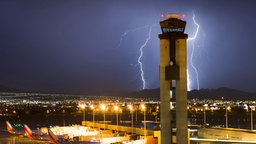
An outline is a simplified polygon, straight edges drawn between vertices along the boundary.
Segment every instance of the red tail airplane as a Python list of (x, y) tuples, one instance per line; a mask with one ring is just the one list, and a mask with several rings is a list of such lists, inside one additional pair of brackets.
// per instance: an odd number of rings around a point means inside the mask
[(19, 130), (15, 130), (12, 126), (7, 120), (6, 122), (6, 126), (7, 130), (10, 134), (21, 135), (25, 135), (24, 131)]
[(50, 142), (50, 138), (46, 135), (33, 135), (33, 133), (29, 127), (25, 124), (24, 127), (25, 132), (26, 136), (30, 138), (31, 139), (41, 141), (46, 141)]

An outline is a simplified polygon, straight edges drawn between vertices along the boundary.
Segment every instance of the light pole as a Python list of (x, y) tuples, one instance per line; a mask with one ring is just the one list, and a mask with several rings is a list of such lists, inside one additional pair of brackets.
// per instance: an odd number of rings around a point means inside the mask
[(205, 104), (203, 105), (204, 115), (204, 124), (206, 124), (206, 111), (208, 108), (207, 109), (208, 105), (209, 104)]
[(138, 122), (137, 109), (139, 108), (137, 107), (136, 106), (135, 111), (136, 114), (135, 121)]
[(85, 121), (85, 104), (81, 104), (80, 106), (83, 112), (83, 115), (82, 124), (83, 126), (83, 122)]
[(228, 128), (228, 111), (232, 108), (229, 106), (227, 107), (226, 108), (226, 128)]
[(206, 124), (206, 111), (204, 106), (204, 124)]
[(146, 143), (146, 107), (144, 103), (143, 105), (142, 103), (141, 108), (144, 112), (144, 138), (145, 142), (143, 143)]
[(117, 130), (117, 135), (118, 133), (118, 112), (119, 108), (116, 104), (116, 106), (114, 106), (114, 110), (116, 111), (116, 118)]
[(94, 127), (94, 120), (95, 122), (94, 117), (94, 106), (92, 104), (90, 107), (92, 110), (93, 122), (93, 129)]
[(101, 104), (101, 109), (103, 110), (104, 114), (104, 131), (105, 129), (105, 112), (106, 108), (105, 104)]
[(250, 112), (250, 118), (251, 126), (251, 130), (253, 130), (253, 112), (255, 109), (255, 107), (254, 106), (250, 106), (251, 111)]
[(253, 111), (251, 107), (251, 130), (253, 130)]
[(129, 110), (130, 108), (131, 116), (131, 121), (132, 133), (133, 135), (133, 106), (132, 105), (128, 105)]

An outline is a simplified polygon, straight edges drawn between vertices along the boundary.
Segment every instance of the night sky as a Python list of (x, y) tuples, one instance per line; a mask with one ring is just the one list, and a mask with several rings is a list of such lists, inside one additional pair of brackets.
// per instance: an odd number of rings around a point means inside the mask
[[(144, 75), (146, 84), (145, 89), (159, 88), (159, 40), (160, 28), (159, 24), (161, 14), (172, 13), (184, 14), (187, 22), (186, 33), (191, 37), (196, 33), (196, 27), (192, 18), (194, 12), (195, 18), (200, 27), (196, 41), (188, 41), (187, 45), (188, 53), (188, 70), (191, 80), (190, 89), (228, 87), (250, 92), (256, 92), (256, 27), (256, 0), (250, 0), (144, 0), (30, 0), (0, 0), (0, 7), (0, 84), (11, 88), (38, 91), (69, 93), (116, 92), (138, 91), (142, 89), (142, 82), (140, 74), (140, 68), (137, 61), (140, 54), (140, 49), (147, 39), (151, 28), (150, 39), (143, 49), (144, 54), (141, 60), (143, 64)], [(193, 65), (197, 68), (199, 85), (196, 80), (196, 74), (190, 63), (193, 44), (194, 48)]]

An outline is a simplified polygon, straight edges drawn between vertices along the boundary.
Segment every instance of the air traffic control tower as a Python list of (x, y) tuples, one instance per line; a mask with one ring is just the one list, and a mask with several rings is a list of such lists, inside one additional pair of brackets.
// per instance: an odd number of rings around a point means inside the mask
[[(159, 34), (160, 44), (160, 65), (159, 69), (160, 87), (160, 99), (161, 103), (160, 108), (161, 132), (161, 144), (168, 144), (173, 143), (171, 130), (176, 127), (176, 144), (188, 144), (187, 114), (187, 71), (186, 42), (188, 35), (184, 33), (186, 24), (186, 21), (179, 19), (180, 14), (168, 14), (167, 19), (160, 22), (162, 33), (163, 34)], [(176, 121), (171, 113), (172, 105), (176, 101)], [(174, 125), (174, 121), (176, 122), (176, 126)]]

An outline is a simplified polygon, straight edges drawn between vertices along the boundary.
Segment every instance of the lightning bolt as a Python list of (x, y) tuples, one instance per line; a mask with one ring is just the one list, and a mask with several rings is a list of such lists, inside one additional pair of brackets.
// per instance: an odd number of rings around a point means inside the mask
[(142, 89), (145, 89), (146, 85), (145, 76), (144, 78), (143, 64), (141, 60), (143, 56), (143, 49), (144, 49), (151, 38), (151, 35), (152, 29), (154, 25), (151, 25), (149, 29), (148, 36), (146, 40), (143, 45), (139, 48), (140, 52), (140, 54), (137, 61), (140, 67), (140, 74), (142, 82)]
[[(200, 87), (199, 82), (199, 77), (198, 70), (194, 64), (193, 62), (195, 47), (194, 41), (195, 41), (198, 35), (199, 30), (200, 26), (196, 21), (195, 19), (195, 15), (193, 11), (193, 19), (192, 17), (194, 25), (196, 25), (196, 31), (194, 35), (192, 36), (194, 37), (190, 37), (186, 40), (191, 41), (192, 41), (192, 51), (190, 57), (190, 62), (191, 66), (193, 69), (196, 75), (197, 89), (201, 88)], [(188, 71), (187, 70), (188, 78), (188, 90), (191, 90), (190, 87), (191, 82), (190, 77), (190, 75)]]
[(152, 30), (155, 25), (156, 24), (151, 24), (153, 25), (147, 25), (133, 29), (128, 30), (123, 33), (120, 37), (119, 43), (116, 48), (117, 49), (121, 48), (122, 42), (126, 36), (130, 33), (135, 32), (139, 30), (144, 29), (149, 27), (148, 35), (144, 43), (140, 46), (139, 51), (139, 55), (137, 59), (137, 65), (136, 63), (135, 67), (139, 66), (139, 71), (142, 83), (142, 89), (145, 89), (146, 87), (146, 81), (144, 75), (143, 64), (142, 60), (143, 54), (143, 50), (147, 45), (151, 38), (151, 36)]

